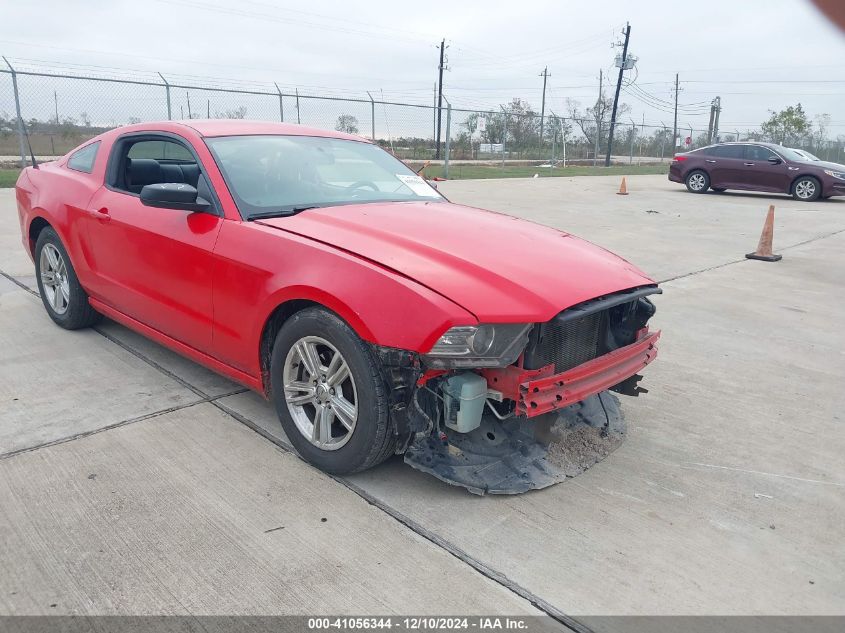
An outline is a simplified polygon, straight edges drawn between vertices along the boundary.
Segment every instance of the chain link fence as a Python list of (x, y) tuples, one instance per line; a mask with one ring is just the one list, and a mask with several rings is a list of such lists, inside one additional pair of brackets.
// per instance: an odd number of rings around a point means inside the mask
[[(160, 75), (160, 81), (116, 78), (18, 70), (0, 69), (0, 161), (4, 164), (26, 164), (28, 151), (25, 133), (37, 158), (57, 157), (108, 129), (143, 121), (217, 118), (275, 120), (350, 132), (372, 139), (415, 167), (429, 161), (447, 163), (440, 169), (448, 174), (449, 165), (476, 164), (504, 167), (526, 165), (553, 168), (569, 165), (603, 165), (608, 146), (608, 122), (562, 117), (553, 112), (541, 117), (536, 113), (516, 111), (512, 103), (497, 110), (470, 110), (444, 105), (438, 130), (438, 109), (431, 105), (399, 103), (378, 99), (325, 96), (280, 90), (276, 84), (252, 89), (196, 85), (169, 81)], [(648, 164), (669, 161), (675, 151), (686, 151), (709, 143), (708, 131), (685, 126), (677, 130), (682, 145), (674, 147), (671, 128), (618, 121), (614, 131), (612, 164)], [(806, 147), (824, 159), (841, 154), (841, 147)], [(740, 140), (740, 132), (722, 132), (720, 140)]]

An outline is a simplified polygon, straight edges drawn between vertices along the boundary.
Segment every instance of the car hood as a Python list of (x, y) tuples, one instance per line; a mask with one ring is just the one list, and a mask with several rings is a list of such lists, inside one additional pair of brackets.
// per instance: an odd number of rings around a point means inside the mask
[(563, 309), (595, 297), (655, 282), (630, 263), (602, 248), (566, 233), (528, 221), (502, 214), (445, 202), (393, 202), (341, 206), (311, 209), (290, 217), (258, 220), (258, 223), (314, 239), (375, 262), (410, 278), (444, 296), (471, 312), (481, 321), (500, 322), (542, 322), (550, 319)]
[(845, 165), (835, 163), (831, 162), (821, 161), (808, 161), (803, 164), (805, 164), (822, 169), (825, 169), (837, 171), (845, 171)]

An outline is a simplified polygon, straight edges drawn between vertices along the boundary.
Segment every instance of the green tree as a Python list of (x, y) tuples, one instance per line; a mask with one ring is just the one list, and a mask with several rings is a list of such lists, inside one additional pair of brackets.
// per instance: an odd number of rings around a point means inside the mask
[(508, 139), (511, 139), (514, 149), (524, 150), (529, 147), (537, 147), (539, 137), (539, 116), (527, 102), (515, 97), (505, 109), (507, 113), (507, 127)]
[(563, 142), (564, 136), (571, 136), (572, 128), (568, 120), (559, 117), (555, 115), (547, 115), (544, 131), (545, 141), (551, 144), (553, 140), (557, 145)]
[(761, 130), (764, 136), (773, 142), (785, 145), (795, 145), (811, 134), (812, 124), (799, 102), (796, 106), (790, 106), (779, 112), (769, 111), (771, 115), (769, 119), (761, 124)]

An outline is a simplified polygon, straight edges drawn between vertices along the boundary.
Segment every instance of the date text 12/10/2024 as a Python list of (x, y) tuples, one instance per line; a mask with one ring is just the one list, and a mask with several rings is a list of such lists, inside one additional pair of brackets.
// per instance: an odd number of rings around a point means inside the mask
[(439, 631), (444, 630), (517, 630), (526, 631), (530, 629), (527, 618), (511, 617), (487, 616), (459, 617), (415, 616), (380, 617), (321, 617), (309, 618), (307, 624), (308, 630), (376, 630), (383, 629)]

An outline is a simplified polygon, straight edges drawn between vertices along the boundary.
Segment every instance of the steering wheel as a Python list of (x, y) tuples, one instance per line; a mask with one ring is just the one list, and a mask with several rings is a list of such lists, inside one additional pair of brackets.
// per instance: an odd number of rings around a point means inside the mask
[(375, 192), (380, 191), (376, 184), (371, 181), (365, 180), (361, 180), (352, 183), (345, 188), (350, 191), (350, 195), (355, 196), (355, 192), (360, 189), (368, 188)]

